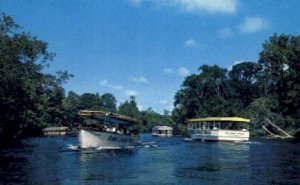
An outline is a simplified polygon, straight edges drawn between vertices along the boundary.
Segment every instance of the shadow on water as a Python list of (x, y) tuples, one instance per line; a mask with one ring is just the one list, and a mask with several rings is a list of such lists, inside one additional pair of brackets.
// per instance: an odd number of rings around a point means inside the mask
[(130, 172), (127, 168), (131, 166), (130, 160), (134, 157), (135, 153), (135, 149), (106, 149), (102, 150), (90, 149), (86, 149), (78, 151), (80, 156), (79, 171), (80, 181), (84, 183), (109, 183), (115, 182), (116, 180), (120, 181), (123, 179), (127, 179), (138, 178), (134, 174)]
[(186, 157), (183, 163), (179, 163), (175, 172), (174, 176), (178, 178), (178, 182), (184, 184), (193, 183), (197, 182), (203, 184), (215, 184), (232, 183), (229, 177), (233, 177), (237, 174), (242, 175), (248, 172), (246, 170), (248, 164), (249, 156), (249, 150), (250, 148), (248, 143), (229, 143), (215, 142), (211, 143), (203, 142), (187, 142), (186, 146), (183, 146), (181, 151), (182, 153), (178, 154), (178, 157), (186, 156)]

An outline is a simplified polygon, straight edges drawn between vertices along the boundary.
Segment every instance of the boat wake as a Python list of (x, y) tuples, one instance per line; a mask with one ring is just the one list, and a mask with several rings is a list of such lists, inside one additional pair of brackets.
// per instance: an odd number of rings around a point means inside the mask
[(263, 144), (261, 142), (257, 141), (248, 141), (245, 143), (250, 144)]
[(67, 147), (68, 150), (78, 151), (79, 150), (116, 150), (127, 149), (144, 148), (155, 148), (159, 147), (154, 143), (156, 142), (143, 142), (139, 143), (139, 144), (135, 146), (121, 147), (100, 147), (94, 148), (96, 147), (92, 148), (82, 148), (78, 145), (68, 144)]
[(154, 143), (156, 142), (143, 142), (142, 144), (142, 141), (139, 145), (139, 147), (146, 148), (157, 148), (158, 146)]
[(190, 138), (184, 138), (184, 141), (194, 141)]
[(81, 148), (77, 145), (68, 144), (67, 147), (67, 149), (72, 150), (78, 150)]

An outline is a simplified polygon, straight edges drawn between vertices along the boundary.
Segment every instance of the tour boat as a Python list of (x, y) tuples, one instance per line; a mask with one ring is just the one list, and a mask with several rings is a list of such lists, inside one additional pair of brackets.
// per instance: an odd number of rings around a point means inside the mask
[(169, 137), (173, 135), (173, 128), (168, 126), (156, 126), (152, 128), (152, 136), (156, 136)]
[(191, 140), (210, 141), (248, 141), (249, 139), (249, 127), (250, 119), (243, 118), (239, 117), (208, 117), (204, 118), (197, 118), (188, 120), (188, 131)]
[(137, 145), (139, 137), (137, 129), (135, 127), (137, 120), (133, 118), (118, 114), (107, 112), (102, 111), (86, 110), (79, 111), (79, 115), (82, 116), (82, 123), (80, 127), (79, 140), (80, 148), (85, 148), (108, 149), (131, 148)]

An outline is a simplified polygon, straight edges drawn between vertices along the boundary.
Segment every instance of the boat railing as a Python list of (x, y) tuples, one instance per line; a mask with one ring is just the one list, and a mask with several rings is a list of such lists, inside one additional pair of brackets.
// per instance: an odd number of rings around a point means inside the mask
[(80, 126), (79, 129), (87, 130), (92, 131), (97, 131), (109, 133), (113, 133), (123, 135), (137, 135), (138, 133), (137, 129), (129, 129), (110, 127), (112, 128), (108, 127), (102, 127), (86, 126)]

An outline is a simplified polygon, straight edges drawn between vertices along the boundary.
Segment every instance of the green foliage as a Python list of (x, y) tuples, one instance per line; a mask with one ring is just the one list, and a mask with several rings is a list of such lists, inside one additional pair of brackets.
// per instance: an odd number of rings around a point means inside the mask
[(116, 105), (117, 101), (115, 97), (111, 94), (110, 93), (106, 93), (101, 96), (102, 102), (102, 107), (105, 111), (112, 112), (116, 113), (117, 112), (117, 108)]
[(143, 132), (150, 132), (153, 127), (156, 126), (162, 126), (162, 125), (174, 127), (175, 126), (171, 118), (172, 117), (167, 114), (162, 115), (158, 113), (157, 113), (150, 108), (149, 108), (146, 110), (141, 112), (141, 125), (142, 123), (141, 130)]
[(172, 113), (172, 115), (177, 124), (186, 124), (186, 118), (209, 116), (226, 116), (243, 115), (249, 117), (255, 123), (252, 129), (257, 136), (263, 133), (260, 128), (266, 117), (272, 120), (279, 126), (292, 132), (300, 128), (300, 58), (300, 36), (281, 35), (277, 36), (276, 34), (263, 44), (263, 49), (260, 53), (258, 63), (252, 62), (245, 62), (234, 65), (229, 72), (215, 65), (213, 66), (204, 65), (199, 68), (199, 74), (192, 74), (185, 79), (180, 90), (176, 93), (174, 102), (175, 108)]
[(220, 114), (227, 115), (232, 114), (235, 110), (229, 107), (231, 97), (233, 93), (227, 78), (227, 70), (219, 67), (215, 65), (213, 66), (204, 65), (199, 68), (200, 73), (191, 75), (187, 77), (184, 81), (181, 89), (176, 93), (175, 98), (175, 108), (173, 111), (173, 117), (176, 123), (186, 124), (186, 118), (190, 118), (206, 116), (216, 116)]
[[(63, 101), (63, 105), (65, 112), (65, 116), (70, 127), (77, 127), (80, 122), (80, 119), (78, 115), (79, 110), (87, 109), (88, 110), (100, 110), (110, 112), (116, 112), (116, 100), (114, 96), (112, 94), (106, 93), (100, 96), (99, 94), (85, 93), (81, 95), (79, 95), (74, 92), (70, 91), (67, 96)], [(90, 120), (87, 122), (91, 122)]]
[(27, 33), (20, 32), (19, 27), (10, 16), (2, 15), (0, 18), (0, 110), (0, 137), (7, 139), (17, 138), (21, 136), (36, 134), (40, 133), (43, 127), (51, 125), (64, 125), (62, 102), (64, 95), (64, 90), (60, 85), (71, 76), (66, 72), (59, 72), (57, 76), (42, 73), (43, 68), (46, 67), (53, 58), (54, 54), (47, 51), (47, 43), (46, 43)]

